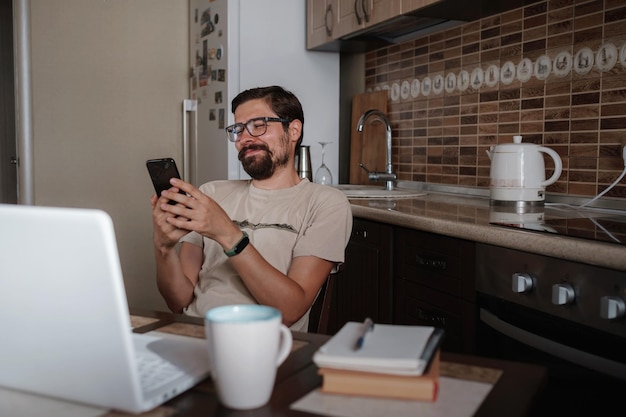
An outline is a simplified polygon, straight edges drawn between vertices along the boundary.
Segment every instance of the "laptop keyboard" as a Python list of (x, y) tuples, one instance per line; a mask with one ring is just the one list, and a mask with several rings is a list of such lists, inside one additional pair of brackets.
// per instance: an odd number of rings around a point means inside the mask
[(136, 354), (141, 383), (144, 392), (148, 392), (159, 388), (185, 375), (184, 370), (165, 360), (161, 357), (150, 352), (143, 351)]

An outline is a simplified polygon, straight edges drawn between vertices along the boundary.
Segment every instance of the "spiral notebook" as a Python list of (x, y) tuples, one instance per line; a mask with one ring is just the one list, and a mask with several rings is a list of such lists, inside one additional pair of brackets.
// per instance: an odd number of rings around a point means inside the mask
[(422, 375), (428, 368), (443, 339), (445, 333), (443, 329), (430, 326), (375, 324), (371, 331), (367, 333), (361, 348), (355, 348), (359, 339), (363, 334), (363, 323), (355, 322), (348, 322), (325, 344), (314, 354), (314, 361), (318, 367), (363, 371), (403, 375)]

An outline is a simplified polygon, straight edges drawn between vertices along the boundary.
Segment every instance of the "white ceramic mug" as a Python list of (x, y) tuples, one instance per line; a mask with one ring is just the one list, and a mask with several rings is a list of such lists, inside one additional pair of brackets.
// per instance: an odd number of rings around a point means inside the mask
[(274, 385), (277, 368), (289, 355), (292, 345), (292, 336), (290, 330), (283, 324), (280, 310), (267, 306), (250, 304), (252, 305), (231, 305), (213, 308), (205, 314), (205, 328), (212, 376), (220, 401), (228, 408), (243, 410), (261, 407), (269, 401)]

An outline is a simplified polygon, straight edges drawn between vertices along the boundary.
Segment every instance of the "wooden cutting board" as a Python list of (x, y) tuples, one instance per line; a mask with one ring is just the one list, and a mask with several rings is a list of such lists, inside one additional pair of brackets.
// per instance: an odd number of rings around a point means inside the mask
[(361, 162), (371, 171), (375, 171), (384, 172), (386, 163), (386, 129), (383, 123), (374, 119), (370, 118), (366, 121), (362, 132), (358, 132), (356, 128), (360, 116), (370, 109), (378, 109), (386, 114), (387, 110), (388, 95), (387, 91), (383, 90), (378, 92), (358, 94), (353, 97), (352, 108), (351, 141), (350, 151), (349, 184), (378, 184), (370, 182), (366, 171), (359, 166)]

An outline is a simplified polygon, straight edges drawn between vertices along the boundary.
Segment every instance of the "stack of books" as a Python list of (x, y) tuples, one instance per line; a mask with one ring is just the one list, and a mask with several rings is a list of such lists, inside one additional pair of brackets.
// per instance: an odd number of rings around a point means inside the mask
[(416, 326), (394, 325), (348, 322), (343, 328), (316, 352), (313, 358), (323, 378), (321, 392), (330, 393), (428, 401), (435, 401), (438, 395), (439, 375), (439, 348), (444, 335), (444, 329), (427, 326)]

